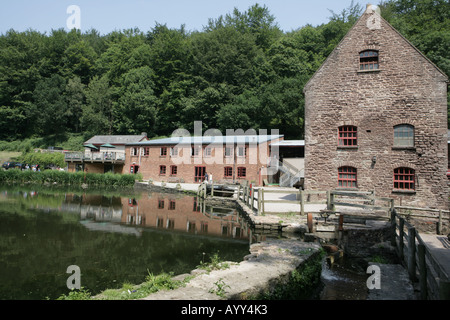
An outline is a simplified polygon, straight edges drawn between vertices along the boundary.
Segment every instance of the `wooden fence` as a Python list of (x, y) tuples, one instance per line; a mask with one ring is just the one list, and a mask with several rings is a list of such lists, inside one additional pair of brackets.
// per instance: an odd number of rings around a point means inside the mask
[(397, 254), (405, 265), (411, 280), (419, 283), (420, 289), (421, 299), (435, 299), (450, 300), (450, 281), (438, 262), (430, 252), (419, 234), (413, 226), (406, 221), (404, 217), (400, 216), (395, 207), (391, 212), (391, 222), (395, 231), (395, 235), (392, 241), (397, 250)]

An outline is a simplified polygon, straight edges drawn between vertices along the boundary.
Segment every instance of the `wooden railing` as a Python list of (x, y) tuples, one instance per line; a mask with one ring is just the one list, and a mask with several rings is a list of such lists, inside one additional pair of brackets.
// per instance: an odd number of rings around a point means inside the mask
[(394, 237), (392, 241), (397, 250), (397, 254), (404, 264), (412, 281), (419, 282), (421, 299), (435, 299), (450, 300), (450, 280), (434, 256), (430, 253), (416, 228), (409, 223), (401, 216), (397, 212), (395, 207), (391, 212), (391, 222), (395, 231)]

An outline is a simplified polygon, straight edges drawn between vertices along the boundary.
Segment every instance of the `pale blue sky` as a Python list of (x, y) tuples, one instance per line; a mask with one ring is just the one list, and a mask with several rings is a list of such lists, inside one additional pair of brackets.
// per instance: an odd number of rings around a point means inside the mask
[[(63, 28), (68, 30), (66, 22), (70, 15), (65, 12), (70, 5), (78, 5), (81, 11), (81, 32), (94, 28), (103, 34), (116, 30), (138, 27), (142, 31), (147, 31), (154, 27), (156, 22), (164, 24), (171, 28), (179, 28), (183, 23), (188, 31), (201, 30), (207, 23), (209, 18), (215, 18), (232, 12), (236, 6), (242, 13), (254, 4), (266, 5), (275, 17), (278, 24), (283, 31), (291, 31), (307, 24), (318, 25), (327, 22), (331, 14), (329, 10), (339, 13), (350, 5), (351, 0), (166, 0), (162, 1), (156, 0), (17, 0), (11, 1), (1, 0), (0, 11), (0, 33), (3, 34), (11, 28), (21, 32), (30, 29), (48, 33), (53, 29)], [(355, 0), (355, 3), (359, 3), (365, 8), (368, 0)], [(380, 0), (372, 0), (372, 4), (377, 4)]]

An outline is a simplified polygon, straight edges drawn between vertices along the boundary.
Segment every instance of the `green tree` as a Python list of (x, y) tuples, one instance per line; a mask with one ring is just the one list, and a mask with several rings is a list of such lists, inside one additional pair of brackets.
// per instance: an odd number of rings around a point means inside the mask
[(113, 123), (112, 100), (112, 90), (109, 85), (109, 82), (106, 76), (99, 78), (96, 75), (90, 82), (85, 91), (86, 104), (82, 106), (82, 115), (80, 119), (82, 130), (86, 132), (88, 135), (107, 134), (113, 134)]
[(131, 70), (122, 76), (122, 83), (118, 100), (114, 107), (114, 116), (115, 131), (119, 134), (139, 134), (146, 131), (150, 136), (157, 133), (154, 130), (155, 124), (157, 100), (154, 94), (154, 72), (147, 66)]
[(59, 134), (65, 132), (70, 113), (68, 112), (67, 105), (64, 94), (66, 85), (65, 79), (56, 73), (49, 78), (42, 79), (37, 84), (33, 94), (34, 106), (32, 114), (28, 115), (34, 122), (35, 132), (41, 135)]

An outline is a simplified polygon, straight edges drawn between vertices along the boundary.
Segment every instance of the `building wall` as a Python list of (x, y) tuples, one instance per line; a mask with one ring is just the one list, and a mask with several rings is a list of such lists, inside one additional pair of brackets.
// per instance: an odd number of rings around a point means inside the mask
[[(305, 189), (329, 190), (338, 188), (338, 168), (342, 166), (351, 166), (357, 168), (358, 190), (375, 190), (377, 197), (392, 197), (405, 204), (447, 208), (448, 198), (446, 171), (447, 166), (447, 78), (431, 63), (425, 58), (386, 22), (374, 13), (367, 11), (351, 30), (305, 87)], [(415, 170), (416, 178), (415, 192), (396, 192), (393, 188), (393, 170), (399, 167), (408, 167)], [(397, 149), (393, 147), (393, 127), (400, 124), (409, 124), (415, 126), (415, 147), (410, 149)], [(338, 126), (353, 125), (358, 127), (358, 146), (354, 148), (338, 148)], [(359, 52), (370, 49), (379, 51), (380, 71), (359, 72)]]
[[(172, 157), (170, 153), (170, 145), (159, 145), (145, 146), (150, 149), (147, 156), (140, 151), (144, 146), (126, 146), (126, 160), (124, 168), (124, 173), (128, 173), (130, 166), (134, 164), (139, 166), (139, 171), (142, 175), (144, 180), (150, 179), (157, 181), (195, 183), (195, 166), (204, 166), (208, 175), (212, 174), (214, 182), (222, 183), (225, 182), (241, 182), (246, 181), (257, 185), (262, 184), (268, 173), (266, 169), (269, 156), (269, 149), (267, 143), (262, 143), (257, 146), (253, 146), (246, 145), (247, 151), (245, 157), (237, 156), (236, 149), (234, 151), (235, 157), (225, 157), (225, 145), (211, 146), (211, 156), (204, 156), (207, 145), (202, 146), (201, 156), (191, 157), (191, 145), (178, 146), (179, 153), (178, 157)], [(246, 178), (238, 178), (238, 167), (242, 167), (246, 169)], [(232, 167), (233, 177), (224, 177), (225, 167)], [(161, 147), (167, 147), (167, 156), (161, 156)], [(177, 166), (177, 175), (171, 175), (171, 166)], [(166, 166), (166, 172), (164, 175), (160, 174), (160, 166)], [(137, 155), (132, 155), (131, 148), (137, 148)], [(279, 141), (279, 139), (272, 141)]]

